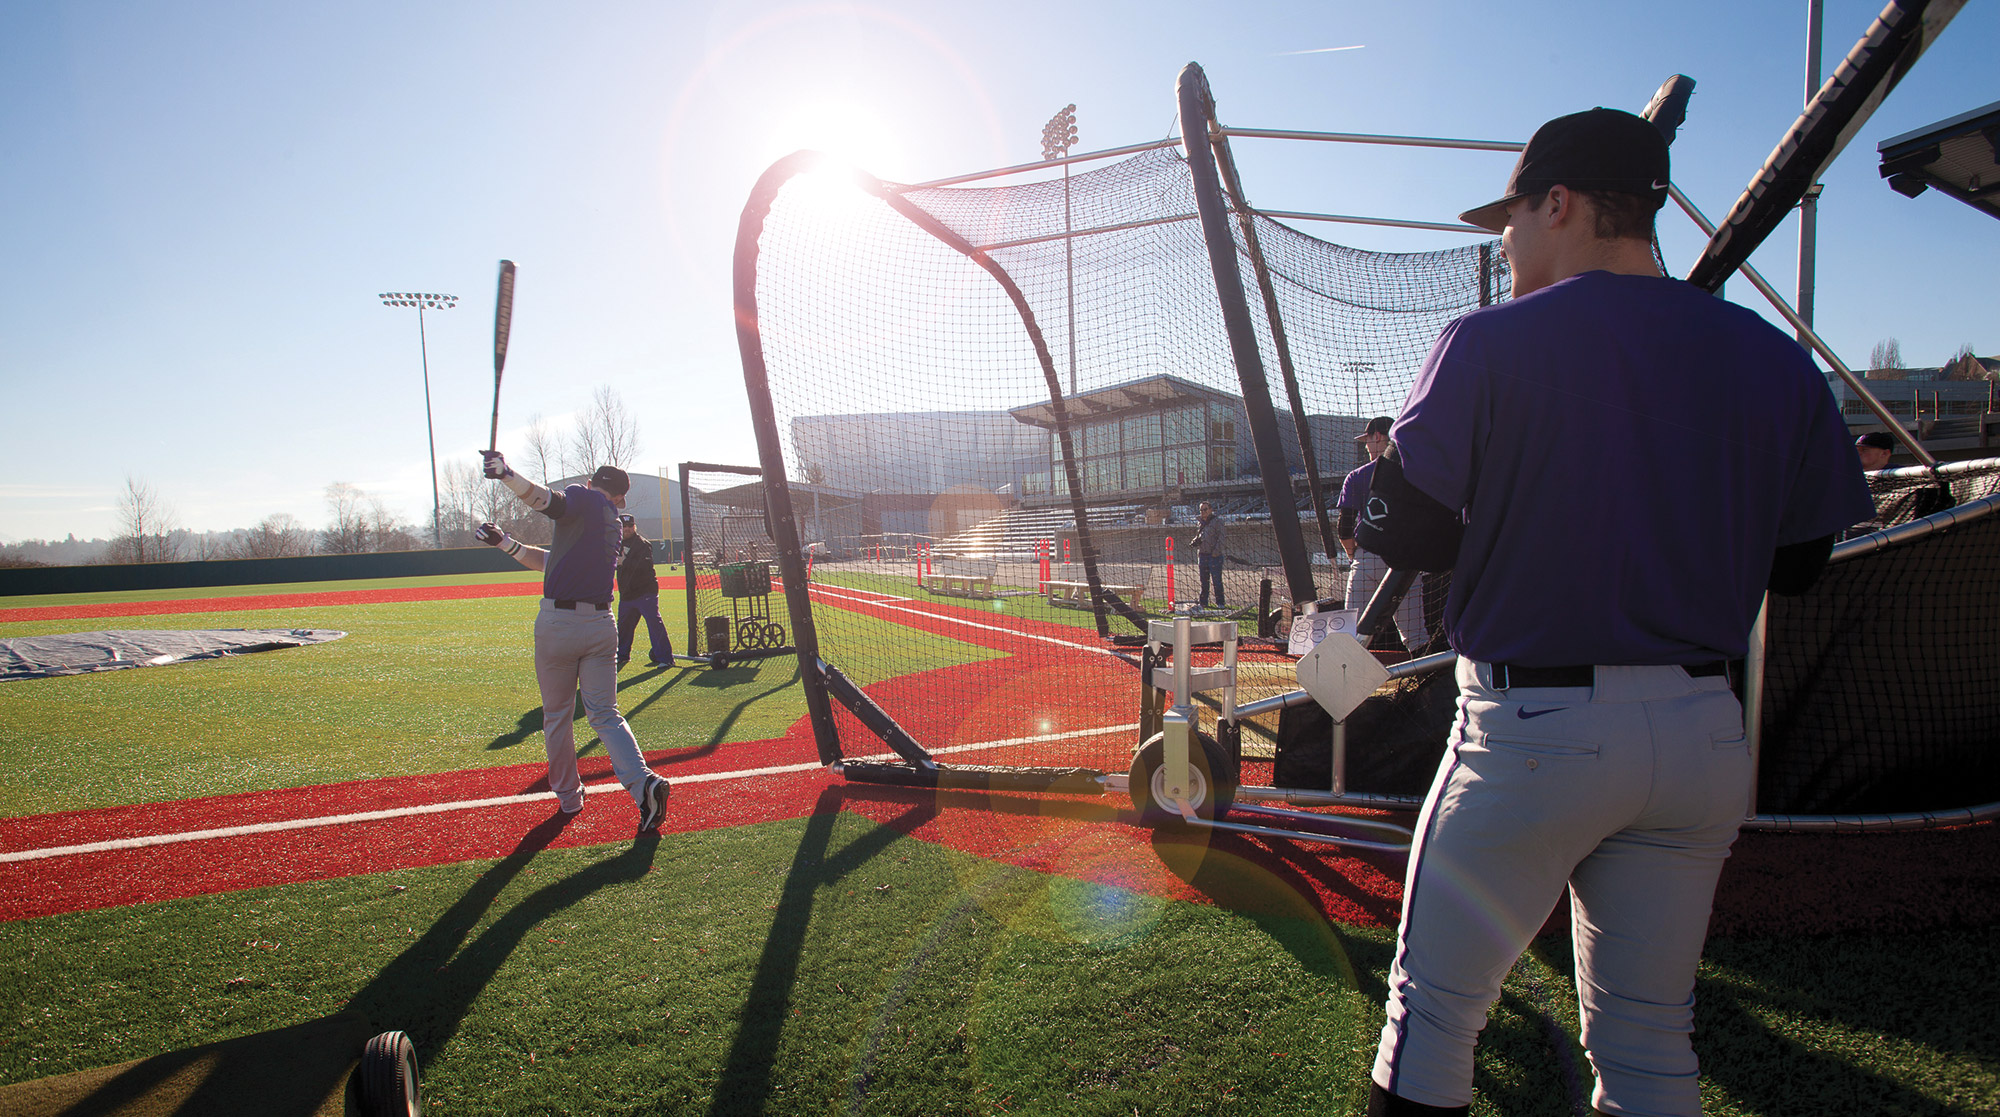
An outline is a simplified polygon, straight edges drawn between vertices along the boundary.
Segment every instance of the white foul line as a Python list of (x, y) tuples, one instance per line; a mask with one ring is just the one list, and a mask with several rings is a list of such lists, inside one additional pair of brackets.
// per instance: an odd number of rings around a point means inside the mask
[[(335, 815), (117, 839), (73, 845), (0, 853), (0, 864), (93, 853), (119, 851), (204, 840), (239, 837), (553, 800), (554, 792), (539, 792)], [(955, 753), (1131, 731), (1138, 728), (1135, 724), (1099, 727), (1087, 730), (994, 740), (930, 750), (934, 755)], [(825, 767), (816, 762), (672, 776), (674, 784), (692, 784), (798, 773)], [(613, 780), (584, 786), (587, 794), (626, 790)], [(884, 753), (849, 759), (895, 760), (894, 754)]]

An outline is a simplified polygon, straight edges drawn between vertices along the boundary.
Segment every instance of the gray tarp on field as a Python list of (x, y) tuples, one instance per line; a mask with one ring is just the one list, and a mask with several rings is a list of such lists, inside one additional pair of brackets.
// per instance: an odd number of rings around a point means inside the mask
[(42, 678), (146, 666), (153, 666), (313, 644), (343, 638), (345, 632), (329, 630), (231, 630), (124, 630), (77, 633), (0, 640), (0, 681)]

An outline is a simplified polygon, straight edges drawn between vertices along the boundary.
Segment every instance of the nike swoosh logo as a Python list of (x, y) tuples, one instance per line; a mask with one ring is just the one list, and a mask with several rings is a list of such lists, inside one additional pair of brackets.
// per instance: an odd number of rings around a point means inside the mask
[(1524, 707), (1517, 709), (1517, 717), (1525, 720), (1565, 710), (1569, 707), (1555, 707), (1531, 712)]
[(1656, 181), (1652, 183), (1651, 188), (1655, 190), (1665, 190), (1669, 188), (1669, 183)]

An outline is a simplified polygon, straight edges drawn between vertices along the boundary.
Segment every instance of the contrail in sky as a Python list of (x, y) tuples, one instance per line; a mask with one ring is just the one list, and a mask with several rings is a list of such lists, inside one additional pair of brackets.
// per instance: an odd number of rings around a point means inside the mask
[(1352, 45), (1350, 46), (1343, 46), (1283, 52), (1278, 52), (1276, 56), (1299, 55), (1326, 53), (1364, 49), (1366, 45)]

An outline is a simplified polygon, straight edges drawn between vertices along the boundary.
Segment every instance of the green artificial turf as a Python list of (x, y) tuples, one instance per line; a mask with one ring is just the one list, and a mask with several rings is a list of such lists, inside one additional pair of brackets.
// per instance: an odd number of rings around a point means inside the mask
[[(317, 628), (347, 631), (346, 638), (321, 645), (184, 664), (0, 684), (0, 813), (15, 815), (540, 761), (541, 714), (532, 661), (533, 600), (508, 597), (0, 624), (0, 638), (104, 628)], [(628, 669), (620, 675), (620, 704), (645, 750), (686, 748), (778, 736), (805, 713), (795, 656), (785, 655), (716, 669)], [(917, 643), (873, 638), (886, 652), (848, 667), (862, 686), (916, 670), (995, 658), (997, 653), (940, 637)], [(863, 630), (889, 625), (848, 612), (824, 609), (819, 623), (834, 640), (860, 639)], [(586, 729), (578, 734), (582, 752), (596, 748)]]
[[(826, 803), (809, 818), (578, 849), (545, 850), (547, 823), (511, 857), (0, 924), (0, 1083), (77, 1070), (303, 1022), (350, 1006), (416, 1039), (436, 1112), (491, 1114), (1356, 1114), (1363, 1105), (1393, 932), (1327, 926), (1293, 900), (1248, 905), (1262, 914), (1158, 898), (1016, 869), (903, 837)], [(2000, 931), (1713, 942), (1699, 977), (1697, 1031), (1707, 1113), (1723, 1116), (1994, 1113), (2000, 1030), (1992, 1012)], [(1474, 1115), (1567, 1117), (1588, 1094), (1564, 941), (1543, 938), (1514, 970), (1480, 1043)]]

